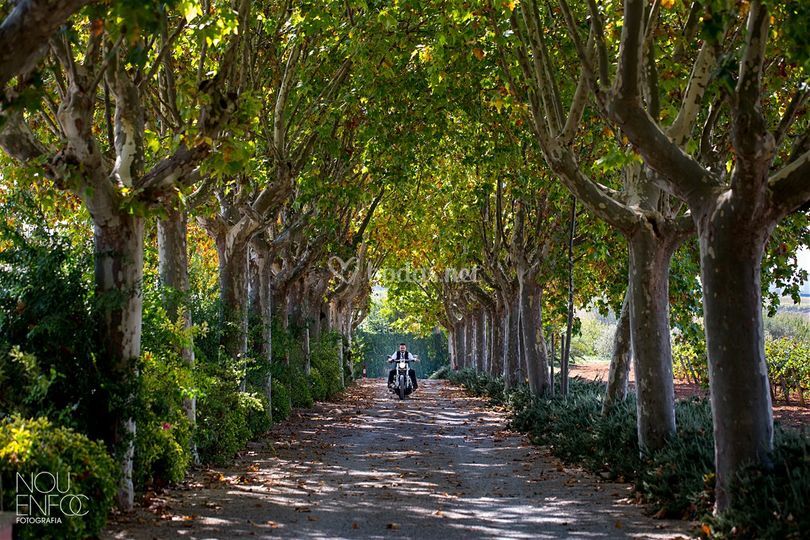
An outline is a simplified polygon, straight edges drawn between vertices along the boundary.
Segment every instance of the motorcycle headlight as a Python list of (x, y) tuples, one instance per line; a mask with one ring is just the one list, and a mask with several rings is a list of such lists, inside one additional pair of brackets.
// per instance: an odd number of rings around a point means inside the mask
[(399, 368), (401, 369), (405, 369), (407, 365), (407, 363), (403, 361), (400, 361), (398, 365)]

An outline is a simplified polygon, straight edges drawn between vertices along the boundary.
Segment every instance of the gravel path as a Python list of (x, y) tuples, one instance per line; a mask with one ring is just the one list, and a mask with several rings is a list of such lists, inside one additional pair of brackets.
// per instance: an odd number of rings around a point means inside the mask
[(231, 467), (201, 471), (185, 484), (159, 496), (147, 495), (145, 505), (129, 516), (114, 516), (103, 538), (181, 538), (197, 539), (251, 537), (266, 538), (410, 538), (433, 539), (508, 538), (684, 538), (688, 523), (657, 520), (645, 516), (641, 507), (626, 502), (629, 486), (603, 482), (577, 469), (567, 468), (541, 448), (530, 446), (523, 436), (505, 430), (506, 414), (488, 407), (483, 400), (469, 397), (445, 381), (424, 381), (413, 398), (400, 402), (386, 392), (384, 381), (372, 379), (353, 385), (337, 403), (321, 404), (272, 429), (265, 440), (251, 445)]

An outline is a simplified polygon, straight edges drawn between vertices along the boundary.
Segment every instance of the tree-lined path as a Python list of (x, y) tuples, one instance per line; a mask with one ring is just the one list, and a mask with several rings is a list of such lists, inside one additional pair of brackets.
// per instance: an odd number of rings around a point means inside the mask
[(425, 381), (415, 398), (402, 403), (387, 396), (383, 379), (366, 379), (351, 387), (339, 402), (321, 404), (274, 428), (267, 438), (252, 444), (231, 467), (206, 471), (166, 495), (152, 499), (149, 509), (113, 522), (105, 538), (213, 538), (256, 537), (279, 538), (444, 538), (680, 538), (688, 523), (652, 519), (643, 514), (643, 507), (622, 502), (629, 494), (627, 485), (600, 482), (578, 469), (565, 467), (541, 448), (531, 446), (523, 436), (505, 430), (506, 416), (442, 381)]
[[(784, 423), (780, 405), (810, 410), (810, 87), (810, 1), (790, 0), (0, 0), (0, 539), (12, 531), (19, 540), (84, 540), (108, 532), (123, 538), (271, 536), (304, 537), (605, 537), (664, 534), (694, 522), (704, 538), (810, 538), (810, 437), (805, 422)], [(405, 405), (389, 399), (378, 378), (389, 369), (381, 360), (403, 342), (420, 360), (418, 375), (437, 379)], [(69, 483), (62, 496), (86, 505), (79, 510), (13, 506), (50, 495), (36, 475)], [(684, 519), (677, 527), (643, 518), (641, 508), (616, 502), (631, 493), (657, 516)], [(604, 364), (605, 383), (571, 376), (590, 361)], [(459, 393), (461, 388), (505, 407), (497, 414)], [(600, 476), (623, 479), (623, 488), (594, 483)], [(690, 381), (697, 399), (685, 399), (679, 382)], [(583, 470), (558, 469), (556, 459)]]

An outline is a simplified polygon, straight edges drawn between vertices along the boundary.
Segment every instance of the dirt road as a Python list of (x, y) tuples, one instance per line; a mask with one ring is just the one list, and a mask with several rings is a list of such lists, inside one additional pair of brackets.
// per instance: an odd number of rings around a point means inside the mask
[(339, 402), (319, 405), (274, 428), (263, 442), (253, 443), (231, 467), (200, 472), (186, 484), (163, 495), (148, 498), (149, 508), (141, 508), (133, 515), (115, 517), (103, 538), (326, 538), (412, 538), (445, 540), (479, 538), (682, 538), (687, 523), (656, 520), (643, 515), (642, 508), (622, 501), (629, 495), (628, 486), (601, 482), (579, 470), (565, 467), (540, 448), (529, 445), (523, 436), (505, 430), (506, 416), (443, 381), (424, 381), (413, 399), (399, 402), (386, 392), (383, 380), (368, 380), (351, 387)]

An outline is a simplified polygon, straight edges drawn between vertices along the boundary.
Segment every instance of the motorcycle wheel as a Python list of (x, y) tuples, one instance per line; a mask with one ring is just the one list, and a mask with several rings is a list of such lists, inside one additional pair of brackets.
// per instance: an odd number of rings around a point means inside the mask
[(400, 377), (398, 389), (399, 399), (404, 399), (406, 390), (405, 387), (405, 381), (403, 377)]

